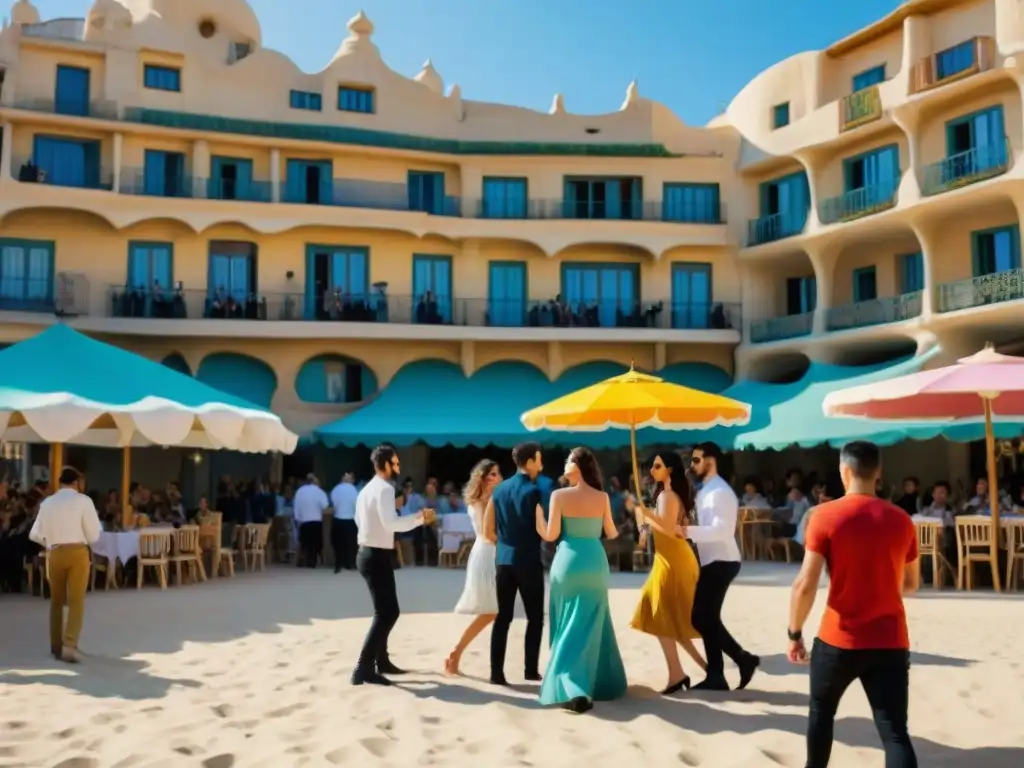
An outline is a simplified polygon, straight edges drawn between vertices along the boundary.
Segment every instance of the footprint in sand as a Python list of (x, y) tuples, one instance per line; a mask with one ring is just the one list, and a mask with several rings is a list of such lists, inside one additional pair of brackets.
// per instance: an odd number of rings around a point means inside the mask
[(683, 765), (695, 768), (702, 764), (702, 760), (699, 752), (688, 750), (682, 750), (677, 755), (677, 760)]
[(303, 702), (299, 702), (270, 711), (264, 715), (268, 718), (275, 718), (286, 717), (294, 713), (308, 708), (309, 705)]
[(230, 704), (220, 704), (211, 708), (212, 712), (217, 716), (221, 718), (226, 718), (230, 717), (234, 710)]
[(98, 760), (90, 757), (76, 756), (62, 761), (52, 767), (55, 768), (99, 768), (100, 764)]
[(233, 768), (236, 761), (234, 754), (229, 753), (225, 753), (202, 760), (202, 768)]

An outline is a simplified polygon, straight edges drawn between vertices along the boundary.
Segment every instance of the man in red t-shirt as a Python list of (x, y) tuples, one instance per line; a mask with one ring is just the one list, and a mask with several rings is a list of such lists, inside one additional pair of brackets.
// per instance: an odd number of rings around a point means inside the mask
[(840, 454), (840, 469), (846, 496), (810, 509), (805, 536), (805, 558), (792, 590), (789, 624), (789, 660), (795, 663), (806, 663), (807, 655), (801, 631), (813, 606), (822, 571), (827, 566), (830, 578), (828, 601), (810, 659), (810, 710), (807, 735), (807, 768), (825, 768), (829, 762), (833, 739), (834, 719), (843, 694), (852, 682), (859, 679), (867, 697), (884, 747), (886, 768), (916, 768), (917, 762), (907, 729), (909, 688), (909, 638), (902, 595), (915, 591), (919, 584), (917, 535), (912, 521), (902, 509), (875, 496), (876, 482), (881, 474), (880, 450), (873, 442), (857, 441), (845, 445)]

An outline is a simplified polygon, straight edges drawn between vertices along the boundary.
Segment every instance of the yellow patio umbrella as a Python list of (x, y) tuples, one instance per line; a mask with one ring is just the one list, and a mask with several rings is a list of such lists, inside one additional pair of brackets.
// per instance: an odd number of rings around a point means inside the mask
[(672, 431), (706, 429), (716, 426), (739, 426), (749, 423), (751, 406), (725, 397), (674, 384), (657, 377), (635, 371), (632, 364), (628, 372), (559, 398), (522, 414), (521, 421), (528, 430), (535, 431), (543, 429), (568, 432), (601, 432), (611, 429), (629, 429), (635, 490), (639, 501), (640, 489), (636, 441), (636, 430), (648, 427)]

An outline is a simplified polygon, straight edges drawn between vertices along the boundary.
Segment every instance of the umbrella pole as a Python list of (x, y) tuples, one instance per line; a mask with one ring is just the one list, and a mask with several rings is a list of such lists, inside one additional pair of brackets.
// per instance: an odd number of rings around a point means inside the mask
[(123, 459), (121, 489), (122, 511), (122, 525), (126, 530), (130, 525), (132, 510), (130, 504), (130, 490), (132, 470), (131, 467), (131, 449), (129, 445), (123, 448)]
[(56, 492), (59, 487), (59, 478), (63, 470), (64, 459), (63, 454), (63, 443), (53, 443), (50, 447), (50, 481), (49, 485), (51, 493)]
[(637, 498), (637, 502), (643, 509), (643, 503), (641, 494), (640, 479), (638, 463), (635, 426), (631, 424), (630, 429), (630, 441), (632, 464), (634, 482), (634, 486)]
[(1000, 532), (999, 497), (998, 480), (996, 464), (994, 430), (992, 419), (992, 399), (983, 395), (985, 426), (986, 462), (990, 500), (991, 522), (991, 549), (990, 554), (993, 585), (995, 592), (1001, 591), (998, 561)]

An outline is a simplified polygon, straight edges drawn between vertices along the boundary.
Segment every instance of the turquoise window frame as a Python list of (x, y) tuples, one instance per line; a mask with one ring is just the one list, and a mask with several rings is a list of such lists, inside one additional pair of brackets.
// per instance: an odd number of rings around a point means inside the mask
[(1019, 269), (1021, 265), (1020, 233), (1019, 224), (1012, 224), (980, 230), (972, 231), (971, 235), (972, 257), (972, 272), (974, 277), (979, 277), (991, 274), (997, 274), (1002, 271), (1007, 271), (997, 269), (992, 272), (982, 271), (980, 261), (981, 257), (979, 245), (982, 237), (990, 235), (994, 236), (1004, 232), (1009, 232), (1010, 236), (1011, 255), (1011, 263), (1006, 270)]
[[(0, 304), (7, 302), (40, 302), (51, 306), (55, 295), (55, 241), (49, 240), (38, 240), (19, 238), (0, 238), (0, 252), (5, 248), (22, 248), (24, 253), (23, 258), (27, 259), (30, 250), (37, 249), (45, 249), (47, 253), (48, 284), (45, 296), (37, 297), (29, 295), (28, 284), (29, 278), (27, 274), (29, 264), (27, 260), (23, 262), (22, 268), (26, 275), (23, 279), (24, 289), (22, 297), (5, 296), (0, 292)], [(0, 287), (6, 287), (6, 280), (4, 275), (0, 272)], [(2, 253), (0, 253), (0, 271), (3, 267)]]
[[(525, 327), (529, 300), (529, 272), (527, 262), (518, 260), (493, 260), (488, 263), (488, 311), (489, 325), (495, 327)], [(500, 296), (496, 293), (495, 268), (502, 269), (514, 268), (521, 273), (521, 294), (518, 298), (506, 296), (504, 290)], [(496, 302), (508, 302), (509, 306), (503, 308), (500, 312), (496, 310)], [(514, 305), (518, 302), (522, 310), (517, 312)]]
[(789, 101), (772, 106), (772, 126), (773, 130), (782, 128), (790, 124), (791, 120), (790, 102)]
[(923, 253), (919, 251), (914, 253), (901, 254), (899, 258), (900, 270), (900, 294), (906, 294), (913, 293), (924, 289), (924, 274)]
[(893, 143), (873, 148), (873, 149), (843, 159), (844, 192), (850, 192), (854, 190), (852, 186), (852, 168), (854, 163), (865, 160), (870, 157), (880, 155), (885, 152), (893, 152), (895, 160), (895, 174), (893, 180), (892, 192), (894, 193), (898, 187), (898, 181), (902, 175), (900, 156), (900, 151), (898, 143)]
[[(599, 277), (602, 270), (614, 270), (622, 272), (628, 272), (632, 275), (633, 295), (630, 299), (629, 311), (633, 310), (633, 305), (642, 304), (642, 293), (640, 265), (626, 262), (563, 262), (560, 266), (560, 294), (565, 301), (569, 303), (572, 310), (576, 312), (575, 299), (570, 299), (567, 287), (567, 272), (571, 270), (578, 270), (582, 271), (593, 270), (597, 272)], [(606, 302), (598, 285), (598, 296), (597, 300), (600, 316), (600, 307)], [(601, 327), (617, 327), (616, 323), (608, 324), (601, 322)], [(621, 309), (621, 298), (617, 308)]]
[[(961, 115), (946, 122), (945, 128), (946, 144), (946, 158), (959, 154), (954, 151), (954, 130), (962, 124), (972, 124), (979, 116), (990, 113), (999, 115), (999, 122), (1002, 128), (999, 139), (1004, 142), (1006, 138), (1006, 126), (1004, 105), (996, 104), (975, 111), (965, 115)], [(978, 148), (977, 137), (972, 126), (972, 150)]]
[[(701, 329), (710, 327), (710, 320), (711, 310), (715, 303), (713, 296), (713, 265), (709, 262), (673, 262), (671, 270), (671, 315), (672, 329)], [(705, 302), (694, 301), (692, 296), (688, 297), (685, 301), (678, 296), (679, 278), (684, 273), (691, 276), (697, 273), (705, 273), (707, 286), (707, 296)]]
[(364, 87), (341, 85), (338, 89), (338, 95), (337, 108), (341, 111), (363, 114), (375, 114), (376, 98), (376, 91), (371, 87)]
[[(418, 302), (428, 289), (432, 291), (438, 304), (438, 311), (444, 321), (449, 324), (454, 322), (454, 305), (453, 288), (454, 284), (453, 263), (453, 257), (449, 255), (435, 254), (414, 253), (412, 261), (412, 319), (415, 323)], [(441, 293), (433, 283), (433, 273), (431, 278), (432, 288), (424, 288), (416, 283), (417, 266), (426, 263), (432, 264), (447, 263), (447, 292)], [(431, 266), (432, 274), (435, 268)]]
[(291, 109), (295, 109), (309, 111), (322, 111), (322, 94), (314, 92), (304, 91), (296, 89), (291, 89), (289, 96), (289, 104)]
[[(54, 89), (54, 109), (56, 113), (77, 116), (88, 116), (90, 111), (91, 89), (91, 72), (90, 68), (63, 64), (59, 64), (56, 68), (56, 73)], [(77, 85), (84, 85), (84, 93), (65, 93), (63, 86), (71, 85), (71, 78), (77, 80)]]
[[(856, 268), (852, 270), (852, 286), (853, 302), (858, 303), (866, 301), (872, 301), (878, 298), (878, 284), (877, 267), (874, 265), (870, 265)], [(862, 275), (869, 275), (873, 275), (875, 288), (873, 296), (866, 297), (861, 295), (860, 284), (860, 279)]]
[[(714, 183), (665, 182), (663, 186), (662, 209), (662, 217), (664, 221), (685, 223), (718, 224), (722, 221), (721, 210), (720, 184)], [(672, 200), (672, 192), (677, 191), (681, 193), (681, 197), (685, 198), (687, 190), (692, 190), (695, 215), (687, 219), (685, 199), (680, 203), (684, 209), (681, 215), (675, 215), (676, 202)], [(703, 207), (703, 203), (698, 203), (699, 193), (705, 191), (709, 193), (710, 198), (707, 202), (708, 216), (702, 216), (698, 209)]]
[[(768, 190), (772, 185), (781, 186), (792, 182), (797, 179), (801, 180), (809, 211), (810, 197), (809, 181), (805, 171), (798, 171), (760, 183), (759, 188), (759, 208), (760, 218), (776, 214), (770, 214), (767, 212)], [(786, 214), (791, 212), (780, 210), (777, 214)]]
[(155, 64), (144, 64), (143, 79), (144, 88), (172, 92), (182, 92), (182, 73), (181, 68)]
[(883, 62), (883, 64), (875, 66), (854, 75), (852, 79), (852, 93), (856, 93), (869, 87), (883, 83), (886, 79), (886, 66)]
[[(484, 176), (482, 180), (481, 217), (489, 219), (527, 219), (529, 210), (529, 183), (527, 177), (516, 177)], [(518, 194), (521, 188), (522, 200), (510, 202), (509, 191), (513, 190)], [(499, 201), (497, 194), (488, 195), (488, 187), (500, 188), (503, 193)]]

